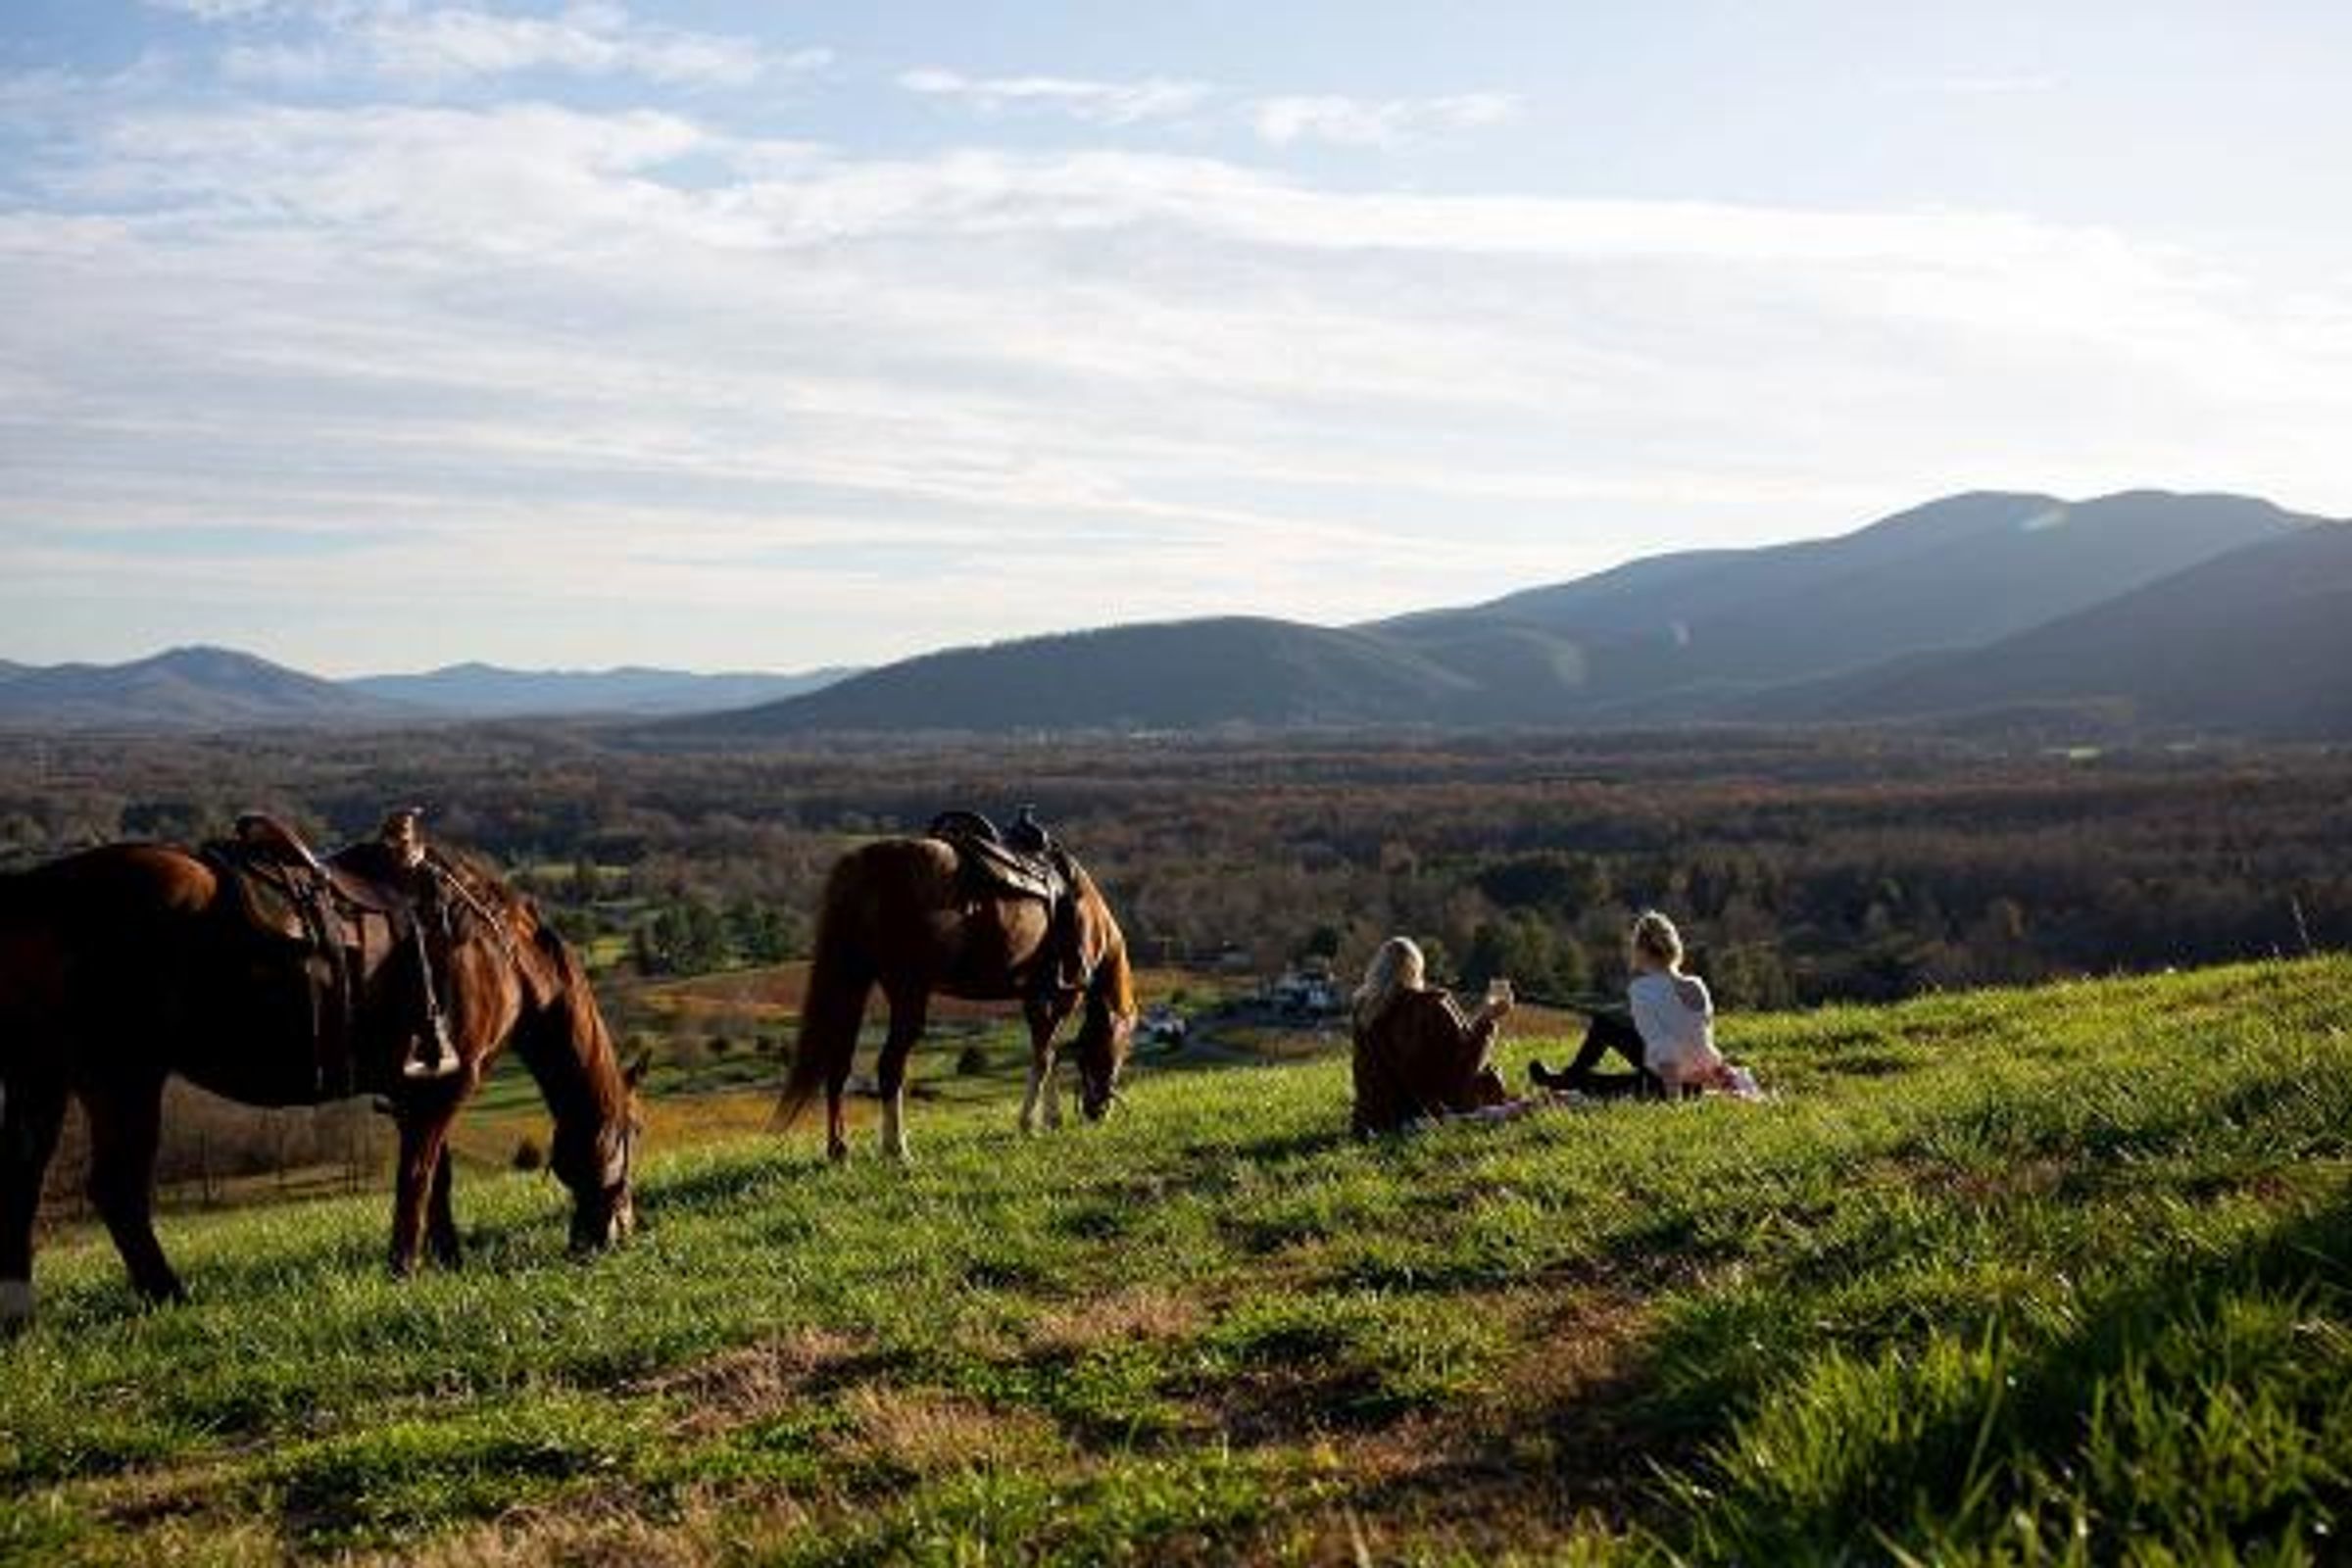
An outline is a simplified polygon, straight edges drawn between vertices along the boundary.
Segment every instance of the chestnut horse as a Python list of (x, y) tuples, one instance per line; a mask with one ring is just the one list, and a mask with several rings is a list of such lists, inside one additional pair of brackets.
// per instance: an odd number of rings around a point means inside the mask
[(1124, 937), (1093, 880), (1073, 862), (1077, 939), (1088, 976), (1083, 991), (1055, 989), (1047, 907), (1037, 898), (973, 896), (962, 881), (956, 848), (937, 837), (902, 837), (874, 841), (847, 853), (832, 869), (823, 892), (796, 1054), (779, 1107), (778, 1124), (789, 1126), (822, 1084), (826, 1092), (828, 1152), (835, 1160), (847, 1156), (843, 1100), (869, 993), (878, 985), (890, 1007), (889, 1029), (877, 1065), (884, 1153), (905, 1160), (904, 1088), (908, 1054), (925, 1030), (930, 995), (1021, 1002), (1033, 1045), (1028, 1089), (1020, 1113), (1021, 1130), (1035, 1131), (1042, 1098), (1047, 1125), (1058, 1126), (1054, 1032), (1081, 1004), (1085, 1014), (1073, 1044), (1080, 1075), (1081, 1108), (1090, 1121), (1105, 1114), (1129, 1050), (1137, 1007)]
[[(152, 1181), (165, 1081), (172, 1072), (231, 1101), (275, 1107), (321, 1102), (299, 945), (266, 942), (243, 924), (227, 883), (205, 858), (172, 846), (124, 843), (95, 848), (0, 880), (0, 1330), (29, 1318), (31, 1237), (37, 1202), (70, 1093), (83, 1103), (91, 1139), (90, 1193), (140, 1297), (156, 1301), (185, 1298), (151, 1228)], [(527, 903), (469, 861), (439, 856), (452, 917), (441, 998), (462, 1068), (444, 1079), (398, 1081), (388, 1094), (400, 1140), (389, 1261), (397, 1274), (414, 1270), (422, 1239), (438, 1261), (455, 1264), (459, 1244), (450, 1206), (449, 1126), (497, 1054), (513, 1043), (536, 1080), (556, 1121), (550, 1166), (573, 1196), (572, 1245), (592, 1249), (619, 1240), (634, 1225), (629, 1170), (636, 1131), (632, 1073), (622, 1072), (579, 959)], [(375, 1039), (400, 1023), (382, 1023), (387, 977), (364, 978), (359, 1024)]]

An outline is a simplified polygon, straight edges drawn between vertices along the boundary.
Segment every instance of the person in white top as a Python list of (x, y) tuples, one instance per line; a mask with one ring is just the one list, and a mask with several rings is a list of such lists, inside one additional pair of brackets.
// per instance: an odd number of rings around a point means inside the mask
[[(1638, 916), (1629, 934), (1629, 961), (1634, 972), (1628, 988), (1630, 1018), (1603, 1011), (1593, 1016), (1580, 1053), (1567, 1069), (1556, 1073), (1532, 1063), (1530, 1075), (1539, 1088), (1575, 1091), (1594, 1098), (1678, 1096), (1711, 1088), (1746, 1094), (1753, 1080), (1728, 1062), (1713, 1043), (1713, 1004), (1703, 981), (1683, 972), (1684, 946), (1674, 923), (1661, 912), (1646, 909)], [(1601, 1075), (1593, 1070), (1611, 1049), (1634, 1063), (1638, 1075)]]

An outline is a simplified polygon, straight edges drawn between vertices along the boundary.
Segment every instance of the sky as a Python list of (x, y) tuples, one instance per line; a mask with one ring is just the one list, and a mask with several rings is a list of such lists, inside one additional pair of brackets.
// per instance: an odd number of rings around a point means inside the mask
[(1078, 626), (1237, 612), (1336, 624), (1496, 596), (1663, 551), (1823, 536), (1953, 490), (2229, 489), (2328, 515), (2352, 514), (2351, 8), (2337, 3), (1649, 3), (785, 0), (7, 0), (0, 7), (0, 660), (119, 662), (183, 643), (220, 643), (331, 676), (483, 661), (533, 667), (813, 668)]

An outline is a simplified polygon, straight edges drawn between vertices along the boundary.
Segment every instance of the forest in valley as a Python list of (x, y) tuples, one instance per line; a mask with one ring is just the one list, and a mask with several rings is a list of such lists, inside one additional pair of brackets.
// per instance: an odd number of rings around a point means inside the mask
[(1655, 905), (1677, 917), (1724, 1005), (1772, 1008), (2075, 974), (2144, 970), (2352, 944), (2352, 755), (2336, 749), (2221, 746), (2090, 749), (1908, 730), (1695, 729), (1670, 733), (1049, 738), (964, 743), (857, 740), (693, 751), (589, 725), (514, 724), (334, 737), (307, 731), (203, 739), (42, 739), (0, 750), (0, 866), (18, 866), (110, 838), (196, 841), (224, 832), (240, 810), (270, 808), (328, 846), (368, 833), (388, 806), (425, 805), (434, 834), (496, 858), (607, 971), (684, 975), (802, 956), (823, 873), (843, 847), (865, 835), (915, 830), (950, 806), (1002, 813), (1029, 802), (1101, 880), (1146, 963), (1269, 973), (1308, 956), (1349, 971), (1390, 932), (1413, 934), (1457, 985), (1505, 973), (1531, 993), (1570, 999), (1621, 983), (1620, 936), (1630, 910)]

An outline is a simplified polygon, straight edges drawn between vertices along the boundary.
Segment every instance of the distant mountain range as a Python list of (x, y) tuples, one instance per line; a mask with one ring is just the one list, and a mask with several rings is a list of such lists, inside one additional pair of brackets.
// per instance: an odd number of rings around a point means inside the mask
[(2229, 554), (2096, 606), (1973, 651), (1900, 661), (1844, 678), (1776, 694), (1762, 709), (1763, 716), (1863, 718), (1990, 710), (2019, 705), (2126, 700), (2139, 722), (2249, 733), (2352, 737), (2352, 524), (2321, 524)]
[(281, 725), (383, 726), (425, 717), (418, 710), (230, 650), (191, 646), (120, 665), (70, 663), (52, 666), (19, 666), (0, 680), (0, 723), (13, 728), (204, 731)]
[(520, 670), (468, 662), (424, 673), (365, 676), (341, 682), (349, 689), (454, 716), (502, 716), (588, 714), (678, 714), (745, 708), (811, 692), (857, 672), (844, 666), (794, 674), (748, 672), (700, 673), (628, 665), (605, 670)]
[(1838, 537), (1752, 549), (1673, 553), (1485, 603), (1343, 628), (1239, 616), (1115, 627), (932, 653), (867, 671), (701, 675), (650, 668), (532, 672), (466, 663), (421, 674), (326, 681), (223, 649), (180, 649), (125, 666), (0, 664), (0, 726), (195, 730), (269, 724), (388, 725), (532, 714), (634, 717), (648, 738), (743, 740), (809, 733), (1404, 725), (1634, 726), (1690, 721), (1818, 721), (1980, 717), (2079, 708), (2138, 724), (2226, 732), (2352, 737), (2352, 528), (2243, 497), (2136, 491), (2077, 503), (2037, 494), (1977, 492), (1933, 502)]
[(45, 667), (0, 662), (0, 728), (194, 732), (257, 726), (378, 727), (494, 717), (590, 715), (640, 717), (730, 709), (815, 690), (851, 671), (831, 670), (797, 674), (707, 674), (637, 667), (598, 671), (524, 671), (477, 663), (455, 665), (423, 674), (371, 676), (339, 681), (309, 675), (234, 650), (189, 646), (121, 665), (66, 664)]
[[(1836, 538), (1760, 548), (1669, 554), (1484, 604), (1338, 629), (1260, 619), (1210, 619), (1123, 627), (925, 655), (784, 702), (682, 722), (677, 728), (736, 738), (828, 730), (1182, 729), (1221, 723), (1323, 726), (1396, 724), (1628, 725), (1701, 720), (1926, 716), (2097, 699), (2158, 723), (2342, 734), (2344, 669), (2318, 585), (2352, 529), (2243, 497), (2133, 491), (2077, 504), (2039, 494), (1971, 493), (1931, 503)], [(2256, 700), (2182, 673), (2182, 665), (2236, 666), (2258, 657), (2268, 662), (2270, 690)]]

